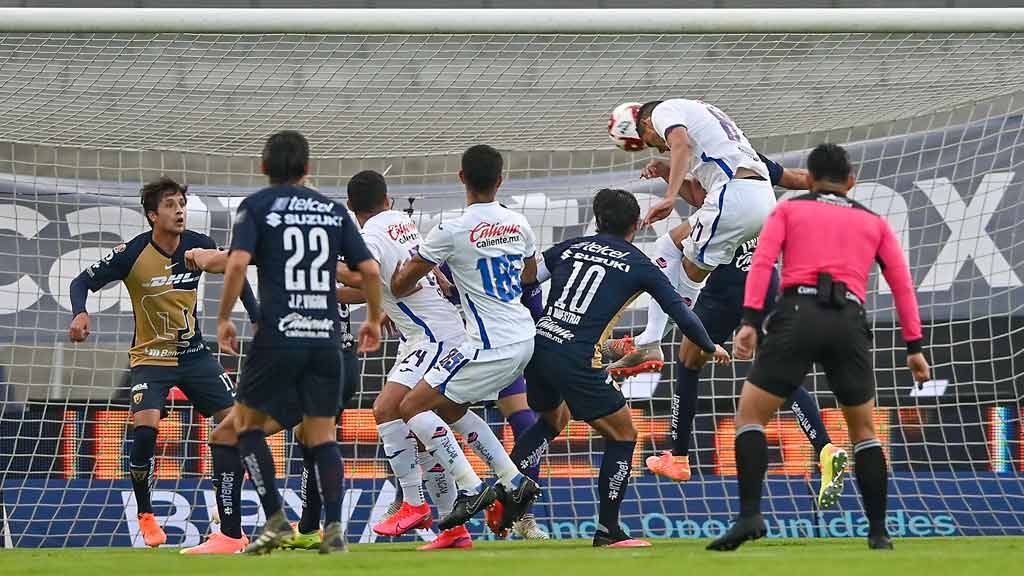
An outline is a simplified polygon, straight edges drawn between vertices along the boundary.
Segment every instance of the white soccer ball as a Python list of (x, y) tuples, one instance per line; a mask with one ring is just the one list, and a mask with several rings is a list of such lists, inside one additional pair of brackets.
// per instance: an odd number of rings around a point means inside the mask
[(617, 147), (626, 151), (639, 151), (644, 149), (645, 145), (638, 135), (636, 123), (636, 115), (642, 104), (634, 102), (628, 102), (620, 105), (613, 110), (610, 116), (608, 124), (608, 134)]

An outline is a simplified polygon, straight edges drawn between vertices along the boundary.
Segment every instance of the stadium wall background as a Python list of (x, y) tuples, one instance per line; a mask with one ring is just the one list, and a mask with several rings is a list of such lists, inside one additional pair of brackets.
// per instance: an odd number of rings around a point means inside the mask
[[(985, 506), (1004, 509), (1022, 498), (1024, 455), (1019, 361), (1024, 337), (1019, 302), (1024, 293), (1024, 256), (1014, 229), (1024, 220), (1024, 187), (1020, 176), (1021, 116), (1009, 116), (958, 126), (850, 144), (861, 180), (854, 196), (888, 218), (903, 241), (918, 289), (936, 381), (914, 395), (893, 321), (892, 299), (874, 277), (868, 307), (872, 312), (880, 422), (894, 471), (894, 492), (902, 500), (893, 519), (905, 535), (1024, 533), (1021, 517), (977, 510), (975, 498), (994, 492), (1005, 498)], [(79, 348), (64, 344), (70, 315), (68, 283), (80, 270), (144, 229), (135, 182), (48, 178), (0, 173), (0, 366), (5, 366), (0, 392), (0, 443), (3, 501), (19, 545), (122, 545), (130, 542), (124, 496), (130, 492), (123, 455), (127, 415), (127, 344), (131, 336), (130, 302), (118, 286), (93, 299), (93, 341)], [(727, 497), (734, 488), (730, 417), (746, 365), (741, 363), (703, 380), (696, 439), (698, 471), (706, 481), (684, 485), (675, 499), (650, 477), (639, 477), (624, 513), (632, 528), (651, 536), (712, 536), (728, 520)], [(621, 185), (641, 194), (642, 204), (660, 196), (662, 188), (625, 171), (583, 176), (512, 179), (503, 190), (503, 197), (535, 223), (543, 246), (589, 230), (589, 197), (600, 186)], [(163, 490), (163, 514), (176, 520), (186, 541), (207, 529), (202, 511), (213, 504), (200, 481), (209, 471), (204, 422), (178, 403), (162, 427), (158, 490)], [(347, 412), (341, 429), (352, 501), (350, 534), (361, 533), (387, 489), (369, 408), (396, 345), (391, 341), (382, 353), (365, 358), (356, 408)], [(814, 513), (807, 476), (811, 459), (796, 418), (783, 415), (775, 425), (771, 489), (796, 495), (771, 504), (784, 518), (774, 535), (855, 535), (860, 513)], [(556, 535), (584, 534), (593, 506), (590, 437), (584, 427), (573, 427), (548, 460), (550, 494), (539, 513), (542, 518), (580, 518), (572, 532), (566, 523), (549, 526)], [(190, 226), (226, 245), (234, 209), (250, 187), (190, 183)], [(644, 435), (643, 456), (668, 445), (670, 367), (662, 379), (627, 386)], [(396, 185), (391, 190), (401, 204), (409, 201), (422, 230), (460, 210), (463, 195), (449, 184)], [(219, 278), (204, 280), (201, 315), (208, 340), (219, 295)], [(817, 373), (807, 382), (825, 408), (835, 405)], [(642, 327), (644, 300), (624, 317), (623, 326)], [(826, 409), (826, 422), (842, 437), (837, 411)], [(800, 151), (777, 156), (786, 166), (800, 165)], [(274, 452), (284, 462), (290, 441), (279, 439)], [(657, 236), (650, 232), (637, 242), (647, 248)], [(321, 186), (328, 195), (340, 199), (339, 187)], [(860, 510), (852, 499), (841, 509)]]

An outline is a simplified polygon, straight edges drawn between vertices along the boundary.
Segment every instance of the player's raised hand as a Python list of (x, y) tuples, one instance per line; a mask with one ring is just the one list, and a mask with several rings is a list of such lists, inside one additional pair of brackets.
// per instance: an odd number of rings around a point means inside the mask
[(652, 207), (643, 220), (642, 227), (647, 227), (658, 221), (665, 219), (674, 212), (675, 202), (675, 197), (670, 198), (666, 198), (660, 201)]
[(84, 312), (80, 312), (72, 321), (69, 328), (69, 339), (73, 342), (82, 342), (91, 334), (90, 319), (88, 313)]
[(358, 333), (357, 340), (358, 344), (357, 351), (363, 353), (373, 352), (379, 349), (381, 342), (381, 328), (380, 324), (372, 322), (364, 322), (361, 326)]
[(742, 360), (750, 360), (753, 356), (753, 352), (757, 345), (757, 333), (754, 327), (749, 325), (743, 325), (734, 339), (733, 349), (735, 358)]
[(641, 178), (648, 179), (657, 178), (661, 178), (668, 181), (670, 174), (670, 165), (664, 161), (655, 159), (648, 163), (641, 171)]
[(218, 322), (217, 338), (220, 352), (238, 356), (237, 330), (235, 325), (231, 319), (223, 319)]
[(912, 373), (915, 382), (922, 383), (931, 379), (930, 374), (930, 367), (928, 362), (923, 353), (909, 354), (907, 360), (908, 366)]

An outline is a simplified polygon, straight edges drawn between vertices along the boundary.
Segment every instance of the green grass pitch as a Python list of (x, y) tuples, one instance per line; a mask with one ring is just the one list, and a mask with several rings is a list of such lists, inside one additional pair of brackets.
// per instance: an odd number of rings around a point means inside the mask
[(515, 542), (482, 543), (467, 551), (416, 552), (412, 544), (352, 545), (348, 554), (320, 557), (316, 552), (280, 551), (268, 557), (184, 557), (172, 549), (76, 549), (6, 550), (0, 552), (0, 573), (16, 575), (93, 575), (188, 576), (212, 574), (253, 576), (266, 574), (276, 576), (294, 575), (309, 576), (349, 574), (450, 576), (493, 575), (566, 576), (579, 574), (584, 576), (617, 575), (725, 576), (732, 574), (804, 576), (866, 575), (881, 576), (890, 574), (904, 576), (972, 575), (997, 576), (1019, 574), (1024, 560), (1024, 537), (897, 539), (895, 552), (868, 552), (864, 539), (798, 540), (771, 540), (748, 544), (735, 553), (714, 553), (703, 550), (705, 542), (685, 540), (653, 540), (653, 548), (625, 550), (593, 549), (589, 541)]

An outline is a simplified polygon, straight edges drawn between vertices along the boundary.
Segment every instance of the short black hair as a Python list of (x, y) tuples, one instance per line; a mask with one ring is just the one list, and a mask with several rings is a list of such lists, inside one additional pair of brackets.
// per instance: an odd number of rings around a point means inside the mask
[(364, 170), (352, 176), (347, 185), (348, 200), (352, 210), (358, 214), (369, 213), (383, 204), (387, 194), (387, 186), (383, 175), (373, 170)]
[(299, 132), (292, 130), (285, 130), (273, 134), (268, 138), (263, 149), (262, 156), (263, 171), (273, 183), (285, 183), (294, 181), (306, 175), (309, 162), (309, 144), (305, 137)]
[(818, 181), (826, 181), (838, 183), (846, 183), (852, 171), (852, 167), (849, 160), (847, 152), (842, 146), (830, 143), (821, 143), (809, 153), (807, 160), (807, 168), (813, 180)]
[(162, 175), (159, 179), (145, 183), (140, 192), (141, 199), (141, 203), (144, 209), (144, 216), (152, 228), (153, 224), (148, 217), (149, 212), (157, 212), (159, 205), (165, 196), (172, 195), (180, 193), (187, 202), (187, 186), (183, 186), (173, 179)]
[(488, 145), (480, 144), (471, 147), (464, 152), (461, 159), (461, 167), (465, 185), (471, 192), (490, 192), (496, 189), (503, 170), (503, 158), (498, 150)]
[(641, 122), (642, 119), (645, 119), (650, 117), (655, 107), (664, 101), (658, 100), (657, 101), (653, 101), (642, 104), (637, 111), (635, 120), (637, 133), (641, 140), (643, 139), (643, 133), (645, 129)]
[(624, 237), (629, 233), (631, 227), (639, 222), (640, 214), (640, 207), (634, 195), (627, 190), (606, 188), (598, 191), (593, 200), (593, 210), (598, 232)]

